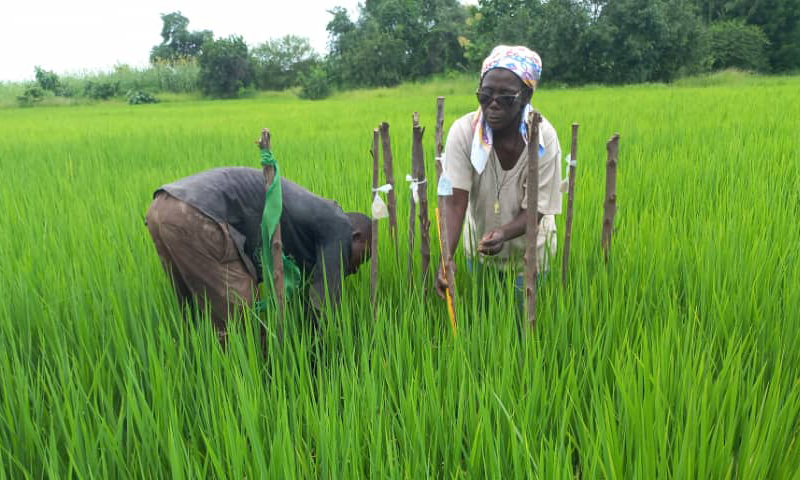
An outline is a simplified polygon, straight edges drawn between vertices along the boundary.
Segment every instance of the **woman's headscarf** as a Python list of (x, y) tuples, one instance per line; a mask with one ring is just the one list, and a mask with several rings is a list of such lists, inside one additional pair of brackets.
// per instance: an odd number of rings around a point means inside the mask
[[(481, 80), (491, 70), (497, 68), (504, 68), (515, 74), (525, 85), (534, 91), (540, 78), (542, 69), (542, 63), (538, 54), (524, 46), (509, 46), (501, 45), (494, 48), (488, 57), (484, 60), (481, 71)], [(485, 168), (492, 145), (493, 139), (492, 129), (484, 119), (482, 110), (479, 106), (474, 119), (474, 134), (471, 153), (471, 163), (479, 175)], [(528, 140), (528, 130), (527, 119), (532, 107), (529, 102), (523, 109), (519, 130), (526, 144)], [(539, 156), (544, 155), (544, 148), (540, 132), (539, 145)]]

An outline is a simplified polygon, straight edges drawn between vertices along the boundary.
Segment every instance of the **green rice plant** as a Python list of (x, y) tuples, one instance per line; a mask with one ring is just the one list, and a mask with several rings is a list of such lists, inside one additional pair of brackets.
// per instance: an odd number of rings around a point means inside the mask
[[(447, 96), (445, 126), (474, 108), (474, 79), (463, 77), (382, 89), (345, 92), (313, 103), (296, 99), (290, 91), (243, 100), (167, 102), (140, 108), (114, 103), (67, 108), (0, 109), (0, 170), (9, 176), (0, 197), (0, 478), (355, 478), (378, 477), (405, 478), (796, 478), (800, 469), (800, 316), (798, 119), (800, 115), (800, 79), (789, 76), (694, 84), (538, 90), (533, 103), (556, 127), (566, 154), (571, 122), (582, 124), (569, 284), (559, 284), (560, 253), (540, 290), (537, 328), (532, 334), (519, 325), (511, 278), (468, 272), (461, 252), (457, 257), (459, 334), (453, 338), (443, 304), (422, 284), (406, 285), (405, 243), (395, 256), (385, 223), (381, 223), (378, 316), (373, 322), (368, 267), (345, 281), (342, 305), (318, 331), (291, 305), (284, 344), (277, 342), (268, 316), (266, 348), (262, 348), (258, 320), (249, 314), (235, 321), (227, 350), (221, 350), (206, 315), (184, 320), (142, 221), (155, 187), (209, 167), (259, 164), (253, 141), (264, 126), (269, 127), (283, 174), (350, 210), (369, 211), (372, 129), (382, 120), (391, 123), (396, 179), (410, 172), (412, 111), (421, 112), (429, 178), (434, 178), (433, 150), (436, 95)], [(606, 141), (615, 130), (621, 133), (617, 222), (610, 264), (604, 266), (600, 244)], [(410, 191), (397, 184), (400, 232), (406, 231)]]

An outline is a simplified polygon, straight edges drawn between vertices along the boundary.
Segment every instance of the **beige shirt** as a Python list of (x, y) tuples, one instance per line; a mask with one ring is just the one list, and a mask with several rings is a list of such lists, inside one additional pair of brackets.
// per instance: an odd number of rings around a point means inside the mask
[[(521, 236), (506, 242), (499, 254), (494, 256), (477, 255), (477, 245), (483, 235), (512, 221), (528, 204), (526, 185), (528, 147), (526, 146), (515, 165), (508, 172), (502, 169), (493, 147), (484, 171), (480, 174), (472, 167), (470, 156), (474, 132), (472, 126), (475, 111), (455, 121), (448, 133), (445, 151), (444, 169), (454, 188), (469, 191), (469, 202), (464, 229), (462, 233), (465, 250), (468, 257), (477, 256), (480, 261), (497, 265), (501, 268), (513, 267), (521, 270), (524, 264), (525, 236)], [(545, 151), (539, 162), (539, 189), (537, 203), (538, 211), (544, 215), (540, 225), (537, 243), (540, 272), (549, 269), (549, 259), (556, 253), (556, 229), (553, 215), (561, 213), (561, 195), (560, 191), (561, 175), (559, 162), (561, 157), (560, 145), (554, 128), (544, 117), (540, 126)], [(499, 213), (495, 209), (495, 203), (499, 203)]]

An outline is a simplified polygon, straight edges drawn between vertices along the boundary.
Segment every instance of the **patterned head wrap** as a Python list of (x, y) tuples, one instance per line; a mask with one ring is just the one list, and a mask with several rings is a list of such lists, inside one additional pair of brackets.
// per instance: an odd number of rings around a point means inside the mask
[(504, 68), (512, 72), (519, 77), (522, 82), (532, 89), (535, 89), (541, 75), (542, 67), (542, 63), (541, 59), (537, 53), (523, 46), (509, 46), (501, 45), (494, 48), (490, 54), (483, 62), (481, 72), (482, 79), (488, 71), (497, 68)]
[[(528, 87), (535, 90), (541, 75), (542, 67), (542, 61), (537, 53), (523, 46), (509, 46), (501, 45), (494, 48), (488, 57), (484, 60), (481, 71), (481, 80), (491, 70), (498, 68), (503, 68), (512, 72)], [(474, 118), (474, 134), (471, 153), (471, 162), (477, 173), (481, 174), (485, 168), (491, 150), (493, 139), (492, 130), (483, 117), (483, 110), (479, 107)], [(519, 130), (526, 144), (528, 140), (528, 132), (527, 117), (533, 106), (527, 104), (523, 109)], [(544, 147), (540, 132), (539, 145), (539, 156), (544, 155)]]

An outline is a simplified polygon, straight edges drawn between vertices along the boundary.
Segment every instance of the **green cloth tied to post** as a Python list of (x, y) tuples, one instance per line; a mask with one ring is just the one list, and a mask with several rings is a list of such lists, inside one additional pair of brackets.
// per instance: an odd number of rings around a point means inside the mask
[[(274, 272), (273, 259), (270, 248), (273, 236), (279, 224), (282, 212), (282, 191), (278, 166), (276, 159), (270, 149), (261, 149), (261, 165), (274, 167), (275, 174), (271, 185), (267, 186), (261, 227), (262, 231), (262, 269), (264, 281), (272, 286), (271, 291), (275, 292), (273, 272)], [(287, 300), (291, 297), (301, 281), (301, 273), (297, 264), (282, 252), (282, 256), (284, 272), (284, 293)], [(262, 300), (256, 303), (256, 311), (260, 313), (266, 309), (267, 302)]]

